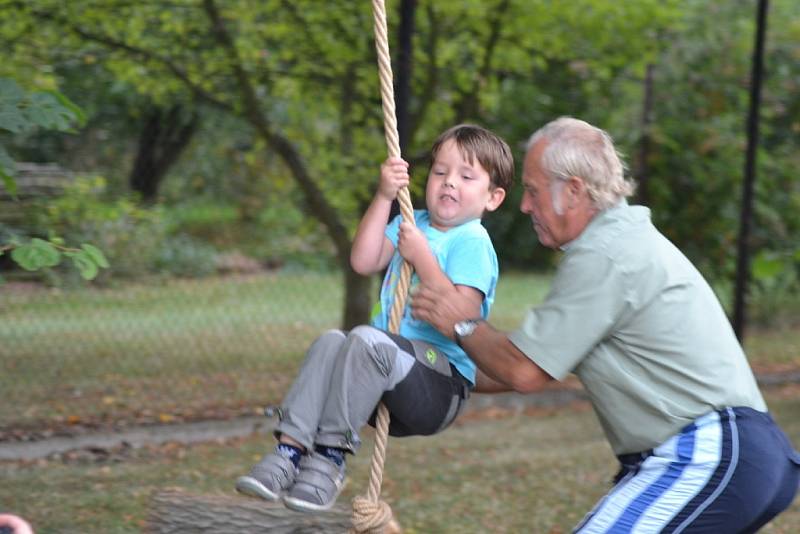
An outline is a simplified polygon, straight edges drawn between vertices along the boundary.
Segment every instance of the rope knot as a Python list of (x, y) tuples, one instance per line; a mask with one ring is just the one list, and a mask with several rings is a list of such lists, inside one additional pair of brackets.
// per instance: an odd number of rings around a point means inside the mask
[(352, 520), (353, 528), (350, 533), (361, 534), (393, 534), (402, 532), (399, 526), (393, 519), (391, 508), (387, 503), (381, 500), (375, 502), (364, 496), (358, 496), (353, 499), (352, 506), (353, 511), (352, 516)]

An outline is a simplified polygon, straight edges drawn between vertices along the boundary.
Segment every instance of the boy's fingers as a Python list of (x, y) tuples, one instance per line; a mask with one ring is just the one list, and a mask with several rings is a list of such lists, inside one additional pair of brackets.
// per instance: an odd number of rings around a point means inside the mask
[(386, 164), (387, 163), (393, 166), (399, 166), (404, 168), (408, 168), (408, 164), (404, 159), (395, 157), (391, 157), (386, 160)]

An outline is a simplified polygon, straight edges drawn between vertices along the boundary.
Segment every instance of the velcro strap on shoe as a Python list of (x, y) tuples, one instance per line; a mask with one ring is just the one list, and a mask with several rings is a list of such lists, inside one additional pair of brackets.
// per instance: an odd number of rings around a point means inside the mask
[(335, 463), (317, 454), (310, 454), (303, 457), (300, 462), (300, 469), (295, 482), (302, 482), (318, 488), (327, 488), (331, 482), (336, 486), (342, 478), (342, 471)]
[(274, 477), (278, 477), (278, 482), (281, 487), (285, 487), (294, 480), (295, 470), (294, 465), (290, 459), (274, 453), (270, 453), (263, 458), (252, 470), (252, 475), (257, 479), (262, 481), (270, 476)]
[(317, 453), (305, 455), (300, 462), (300, 470), (306, 470), (317, 471), (330, 474), (332, 478), (338, 476), (340, 469), (333, 461), (327, 459)]

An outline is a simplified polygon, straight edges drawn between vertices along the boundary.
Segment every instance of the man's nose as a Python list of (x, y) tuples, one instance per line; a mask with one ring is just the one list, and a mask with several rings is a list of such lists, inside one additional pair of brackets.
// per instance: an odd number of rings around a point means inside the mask
[(530, 202), (527, 194), (523, 194), (523, 195), (520, 201), (520, 211), (527, 214), (530, 213)]

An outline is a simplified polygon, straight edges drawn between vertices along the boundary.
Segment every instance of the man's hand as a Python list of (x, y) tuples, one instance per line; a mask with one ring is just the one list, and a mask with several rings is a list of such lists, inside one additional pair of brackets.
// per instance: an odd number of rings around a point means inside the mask
[(423, 284), (412, 293), (411, 299), (412, 317), (428, 322), (444, 335), (454, 340), (454, 323), (468, 319), (476, 316), (474, 300), (461, 292), (454, 286), (442, 286), (434, 288)]

